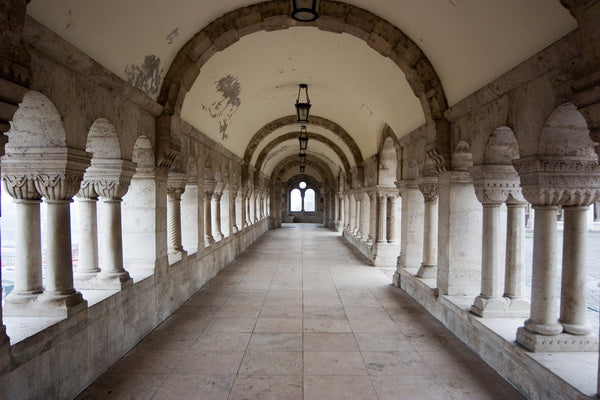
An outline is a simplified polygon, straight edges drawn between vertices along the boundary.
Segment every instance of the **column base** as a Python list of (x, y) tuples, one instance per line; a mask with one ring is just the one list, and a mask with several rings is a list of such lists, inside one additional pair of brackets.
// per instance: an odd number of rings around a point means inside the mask
[(209, 246), (215, 243), (215, 239), (211, 236), (212, 237), (205, 237), (205, 246)]
[(232, 233), (234, 234), (239, 232), (239, 230), (236, 225), (233, 225), (232, 228)]
[(36, 290), (38, 291), (24, 292), (17, 292), (13, 291), (7, 295), (4, 301), (5, 307), (11, 304), (28, 304), (33, 301), (34, 301), (42, 294), (43, 290)]
[(87, 301), (83, 299), (82, 294), (76, 290), (73, 294), (58, 294), (46, 292), (27, 302), (15, 303), (7, 302), (3, 308), (3, 315), (8, 316), (39, 317), (68, 317), (86, 309), (87, 307)]
[(182, 260), (186, 258), (187, 257), (187, 253), (184, 249), (180, 251), (176, 251), (168, 253), (167, 258), (168, 256), (168, 261), (169, 265), (173, 264)]
[(599, 343), (597, 334), (589, 334), (584, 336), (574, 335), (563, 333), (551, 336), (534, 333), (523, 327), (518, 327), (516, 341), (527, 349), (533, 352), (597, 352)]
[(401, 276), (400, 272), (396, 271), (393, 276), (393, 286), (398, 287), (396, 288), (401, 288)]
[(564, 332), (574, 335), (580, 335), (582, 336), (587, 335), (592, 332), (593, 329), (590, 323), (588, 321), (584, 324), (570, 324), (559, 320), (560, 323), (563, 327)]
[(215, 242), (221, 241), (222, 240), (224, 236), (221, 234), (217, 234), (213, 233), (213, 237)]
[(395, 245), (385, 242), (378, 242), (373, 245), (373, 252), (375, 255), (373, 260), (374, 266), (379, 267), (395, 267), (397, 263), (397, 259), (399, 251), (399, 247)]
[(422, 278), (437, 278), (437, 265), (423, 264), (421, 264), (417, 273), (417, 277)]
[(133, 285), (133, 280), (127, 271), (121, 272), (102, 272), (98, 275), (97, 280), (98, 285), (95, 289), (121, 290)]
[(479, 317), (488, 318), (525, 318), (530, 316), (530, 303), (523, 299), (512, 299), (504, 297), (486, 298), (478, 296), (471, 307), (471, 312)]

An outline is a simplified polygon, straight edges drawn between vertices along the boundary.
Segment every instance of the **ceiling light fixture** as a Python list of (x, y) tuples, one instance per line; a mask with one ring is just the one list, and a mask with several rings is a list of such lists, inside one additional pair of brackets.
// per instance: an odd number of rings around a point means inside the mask
[(301, 165), (306, 163), (306, 151), (301, 149), (299, 155), (298, 153), (300, 163)]
[(307, 144), (309, 139), (308, 136), (307, 129), (305, 125), (302, 125), (300, 129), (300, 133), (299, 138), (298, 136), (300, 150), (307, 150)]
[(303, 173), (305, 172), (305, 165), (300, 165), (300, 172)]
[[(295, 105), (297, 113), (297, 123), (309, 123), (309, 113), (311, 106), (308, 94), (308, 84), (299, 84), (298, 97)], [(305, 100), (303, 103), (301, 100), (301, 94), (303, 89), (304, 91)]]
[(291, 18), (299, 22), (311, 22), (317, 19), (319, 15), (317, 10), (319, 1), (317, 0), (292, 0), (292, 5)]

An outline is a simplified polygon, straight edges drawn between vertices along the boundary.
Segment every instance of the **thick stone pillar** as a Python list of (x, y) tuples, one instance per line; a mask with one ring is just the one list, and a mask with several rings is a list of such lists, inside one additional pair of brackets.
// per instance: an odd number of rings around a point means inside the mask
[[(392, 267), (396, 265), (399, 252), (399, 245), (397, 241), (389, 241), (390, 233), (394, 233), (391, 229), (388, 230), (389, 221), (388, 220), (388, 202), (391, 202), (391, 198), (398, 196), (398, 190), (394, 187), (377, 186), (377, 190), (379, 214), (377, 220), (377, 239), (372, 251), (374, 255), (373, 264), (378, 267)], [(393, 212), (390, 212), (390, 218), (393, 218)]]
[(214, 192), (214, 185), (205, 184), (203, 201), (204, 205), (204, 226), (205, 230), (204, 234), (205, 246), (208, 246), (216, 242), (212, 234), (212, 199)]
[(215, 241), (219, 241), (223, 239), (223, 234), (221, 228), (221, 202), (222, 192), (214, 191), (211, 201), (211, 213), (212, 219), (211, 223), (212, 227), (212, 235)]
[(181, 218), (182, 246), (187, 253), (196, 253), (199, 249), (200, 225), (202, 212), (201, 210), (198, 186), (198, 176), (193, 176), (186, 182), (185, 189), (181, 197)]
[(6, 297), (4, 306), (6, 315), (12, 314), (11, 308), (18, 308), (36, 299), (43, 291), (41, 253), (40, 200), (41, 196), (35, 189), (33, 181), (25, 176), (6, 175), (3, 177), (5, 190), (14, 200), (13, 201), (16, 205), (15, 276), (14, 287), (10, 294)]
[(427, 278), (433, 278), (437, 276), (437, 265), (438, 221), (438, 195), (439, 185), (433, 181), (436, 178), (425, 178), (419, 185), (419, 189), (423, 195), (424, 201), (424, 205), (423, 254), (423, 259), (417, 275), (418, 277)]
[(482, 220), (482, 211), (480, 202), (476, 198), (471, 176), (468, 171), (458, 170), (441, 173), (438, 177), (439, 183), (439, 202), (437, 276), (438, 291), (440, 295), (459, 295), (474, 296), (479, 293), (481, 280), (481, 242), (473, 238), (481, 238)]
[(351, 220), (350, 199), (350, 195), (346, 193), (345, 195), (344, 193), (344, 199), (345, 217), (344, 219), (345, 223), (344, 228), (346, 231), (350, 232), (351, 228)]
[(388, 243), (398, 244), (397, 229), (397, 209), (398, 197), (394, 195), (389, 197), (390, 203), (390, 213), (389, 224), (388, 239)]
[(247, 211), (247, 192), (245, 189), (241, 190), (240, 206), (241, 212), (240, 214), (241, 218), (241, 223), (240, 230), (245, 228), (248, 226)]
[(560, 322), (565, 332), (576, 335), (587, 335), (593, 330), (586, 316), (586, 302), (587, 292), (586, 287), (587, 265), (586, 251), (587, 233), (587, 216), (588, 206), (563, 206), (564, 217), (563, 258), (562, 269), (561, 292)]
[(412, 181), (402, 181), (399, 186), (402, 199), (401, 228), (401, 250), (397, 265), (398, 268), (419, 268), (422, 259), (424, 232), (424, 203), (423, 198), (416, 182)]
[(79, 254), (79, 260), (76, 271), (74, 276), (77, 288), (81, 286), (78, 282), (90, 279), (96, 276), (100, 271), (98, 259), (98, 236), (97, 207), (98, 197), (95, 191), (93, 183), (89, 181), (84, 181), (78, 194), (79, 212), (79, 244), (78, 248)]

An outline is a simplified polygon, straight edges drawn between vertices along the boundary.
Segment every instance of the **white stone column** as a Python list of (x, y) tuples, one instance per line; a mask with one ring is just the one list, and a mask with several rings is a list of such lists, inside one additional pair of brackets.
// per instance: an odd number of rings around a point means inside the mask
[(361, 196), (362, 199), (361, 204), (361, 240), (367, 242), (369, 241), (370, 233), (370, 201), (369, 194), (365, 191)]
[(562, 269), (561, 292), (560, 322), (565, 332), (576, 335), (588, 335), (593, 329), (586, 316), (587, 280), (587, 259), (586, 255), (587, 237), (587, 216), (588, 206), (563, 206), (564, 216), (563, 256)]
[(167, 223), (168, 231), (168, 251), (170, 254), (177, 253), (183, 253), (181, 222), (181, 197), (184, 191), (184, 188), (171, 186), (167, 188), (167, 205), (168, 225)]
[(79, 206), (79, 244), (78, 248), (79, 254), (79, 259), (76, 271), (74, 277), (76, 282), (92, 278), (96, 276), (100, 271), (98, 260), (98, 237), (97, 206), (98, 198), (92, 182), (88, 181), (84, 181), (81, 186), (77, 199)]
[(356, 193), (354, 194), (355, 202), (355, 213), (354, 232), (355, 236), (360, 239), (360, 238), (362, 234), (361, 228), (362, 230), (361, 223), (361, 213), (362, 209), (361, 204), (360, 193)]
[(343, 194), (340, 191), (337, 196), (338, 197), (339, 213), (339, 222), (337, 228), (338, 232), (343, 232), (345, 225), (345, 203)]
[(16, 207), (15, 273), (14, 288), (6, 297), (4, 306), (6, 315), (12, 315), (11, 308), (34, 300), (43, 290), (42, 278), (41, 245), (40, 211), (41, 195), (36, 191), (32, 180), (24, 176), (4, 175), (4, 190), (12, 197)]
[[(181, 197), (181, 218), (182, 246), (187, 253), (196, 253), (199, 249), (199, 242), (201, 221), (200, 217), (202, 214), (200, 203), (199, 194), (198, 180), (197, 176), (193, 176), (186, 182), (185, 189)], [(201, 233), (203, 236), (203, 231)]]
[(104, 204), (105, 215), (102, 219), (103, 224), (103, 237), (100, 241), (102, 248), (102, 254), (100, 266), (101, 270), (99, 277), (103, 281), (110, 282), (110, 288), (123, 288), (132, 285), (133, 281), (128, 272), (124, 269), (121, 209), (122, 198), (127, 192), (129, 186), (132, 173), (110, 179), (95, 181), (94, 186), (95, 191), (100, 197)]
[[(396, 267), (396, 271), (393, 278), (394, 285), (401, 288), (401, 277), (402, 269), (411, 268), (418, 268), (422, 260), (424, 220), (424, 204), (422, 196), (417, 184), (412, 180), (399, 182), (398, 186), (402, 198), (401, 225), (400, 254), (397, 259)], [(418, 271), (411, 272), (411, 275)]]
[(212, 234), (212, 214), (211, 210), (212, 206), (211, 206), (213, 194), (214, 193), (212, 188), (209, 187), (204, 189), (204, 196), (203, 200), (204, 206), (204, 222), (205, 234), (204, 238), (205, 240), (205, 245), (208, 246), (216, 242)]
[(214, 191), (211, 201), (211, 211), (212, 219), (211, 223), (212, 227), (212, 235), (215, 241), (219, 241), (223, 239), (223, 234), (221, 228), (221, 197), (222, 193)]
[(351, 231), (351, 224), (350, 195), (346, 193), (345, 195), (344, 193), (344, 201), (345, 207), (344, 205), (345, 211), (345, 219), (344, 217), (345, 222), (344, 229), (349, 232)]
[(231, 202), (234, 204), (230, 204), (230, 211), (231, 213), (230, 218), (230, 222), (231, 228), (233, 235), (239, 231), (238, 224), (238, 202), (237, 200), (239, 196), (238, 189), (235, 185), (231, 189)]
[(379, 211), (377, 220), (378, 224), (377, 243), (387, 243), (387, 194), (378, 193), (378, 207)]
[(424, 182), (419, 184), (419, 188), (423, 196), (424, 202), (423, 259), (417, 275), (418, 277), (429, 278), (437, 277), (437, 253), (438, 231), (438, 195), (439, 187), (437, 183), (431, 182)]
[(241, 200), (240, 205), (241, 211), (240, 216), (241, 214), (241, 223), (240, 230), (245, 228), (248, 226), (247, 211), (247, 192), (245, 189), (241, 191)]
[(35, 185), (37, 190), (44, 197), (47, 204), (47, 237), (46, 270), (44, 282), (44, 293), (37, 298), (45, 307), (43, 314), (67, 316), (85, 309), (87, 305), (80, 292), (76, 291), (74, 287), (71, 242), (70, 217), (70, 205), (72, 198), (79, 190), (81, 180), (83, 175), (83, 171), (71, 172), (67, 170), (63, 170), (51, 175), (39, 175), (35, 177)]
[(371, 244), (376, 240), (377, 234), (377, 195), (375, 190), (368, 193), (369, 199), (369, 231), (367, 241)]
[(397, 229), (397, 205), (398, 197), (395, 195), (389, 195), (390, 205), (390, 216), (389, 220), (388, 243), (398, 244)]
[(524, 213), (526, 206), (526, 202), (513, 203), (509, 201), (507, 204), (507, 231), (506, 246), (505, 281), (504, 292), (503, 296), (509, 299), (510, 308), (521, 312), (528, 313), (530, 308), (530, 303), (523, 293), (523, 254), (522, 250), (524, 235)]

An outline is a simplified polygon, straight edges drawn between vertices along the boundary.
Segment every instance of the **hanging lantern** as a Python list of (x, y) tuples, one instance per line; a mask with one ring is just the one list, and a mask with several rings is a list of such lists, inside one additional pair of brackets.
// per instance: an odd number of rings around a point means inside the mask
[(305, 125), (302, 125), (300, 129), (300, 134), (298, 138), (299, 142), (300, 150), (307, 150), (307, 144), (309, 139), (308, 136), (307, 129)]
[(300, 172), (303, 173), (305, 172), (305, 165), (300, 165)]
[(300, 153), (298, 154), (299, 158), (299, 161), (301, 165), (306, 163), (306, 152), (304, 150), (300, 150)]
[(311, 22), (317, 19), (319, 15), (318, 12), (318, 0), (292, 0), (292, 5), (291, 18), (299, 22)]
[[(309, 113), (311, 105), (308, 94), (308, 84), (300, 84), (298, 94), (297, 100), (295, 105), (297, 112), (297, 122), (302, 123), (309, 123)], [(304, 100), (306, 101), (301, 101), (301, 94), (304, 89)]]

